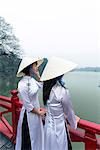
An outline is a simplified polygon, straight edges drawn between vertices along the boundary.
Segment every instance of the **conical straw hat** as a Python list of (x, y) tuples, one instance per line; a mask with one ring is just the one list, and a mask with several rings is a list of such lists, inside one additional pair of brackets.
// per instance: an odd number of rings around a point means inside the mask
[(49, 80), (64, 74), (74, 69), (74, 67), (75, 69), (77, 65), (74, 63), (70, 61), (65, 60), (61, 58), (55, 57), (51, 57), (50, 60), (49, 58), (46, 66), (45, 69), (44, 69), (40, 79), (40, 81), (44, 81)]
[(17, 73), (17, 77), (25, 76), (24, 75), (24, 73), (22, 72), (24, 68), (28, 67), (28, 66), (37, 61), (37, 66), (40, 66), (43, 62), (43, 58), (36, 58), (24, 57), (21, 62), (19, 66), (18, 72)]

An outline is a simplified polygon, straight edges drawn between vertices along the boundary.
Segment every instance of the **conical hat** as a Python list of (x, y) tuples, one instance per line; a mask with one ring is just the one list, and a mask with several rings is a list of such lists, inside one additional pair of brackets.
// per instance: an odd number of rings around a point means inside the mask
[(36, 58), (24, 57), (21, 62), (19, 66), (18, 72), (17, 73), (17, 77), (25, 76), (24, 75), (23, 71), (22, 73), (23, 69), (37, 61), (37, 66), (40, 66), (43, 62), (43, 58)]
[(49, 80), (64, 74), (74, 69), (74, 67), (75, 69), (77, 65), (74, 63), (70, 61), (65, 60), (61, 58), (55, 57), (51, 57), (50, 60), (49, 58), (46, 66), (45, 69), (44, 69), (40, 79), (40, 81), (44, 81)]

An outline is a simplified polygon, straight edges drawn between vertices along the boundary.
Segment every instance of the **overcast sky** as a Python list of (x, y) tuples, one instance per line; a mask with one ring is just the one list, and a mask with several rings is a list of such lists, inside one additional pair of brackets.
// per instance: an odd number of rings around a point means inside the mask
[(71, 60), (75, 62), (80, 66), (99, 66), (100, 68), (100, 0), (45, 0), (0, 0), (0, 16), (5, 17), (6, 21), (13, 25), (14, 31), (16, 36), (19, 38), (21, 46), (24, 51), (25, 55), (49, 57), (54, 55), (56, 56), (60, 56), (69, 60)]

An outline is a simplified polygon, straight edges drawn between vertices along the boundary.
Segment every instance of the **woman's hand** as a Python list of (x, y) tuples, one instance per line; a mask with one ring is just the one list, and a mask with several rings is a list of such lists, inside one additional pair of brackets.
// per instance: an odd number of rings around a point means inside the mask
[(38, 81), (40, 81), (40, 76), (39, 71), (35, 72), (37, 71), (34, 72)]
[(45, 113), (46, 115), (46, 109), (44, 108), (37, 108), (39, 109), (35, 108), (32, 110), (32, 113), (39, 114), (37, 115), (44, 116)]
[(44, 116), (46, 113), (46, 109), (44, 108), (40, 108), (38, 109), (39, 113), (40, 116)]
[(77, 124), (78, 123), (80, 119), (77, 115), (75, 115), (76, 119)]

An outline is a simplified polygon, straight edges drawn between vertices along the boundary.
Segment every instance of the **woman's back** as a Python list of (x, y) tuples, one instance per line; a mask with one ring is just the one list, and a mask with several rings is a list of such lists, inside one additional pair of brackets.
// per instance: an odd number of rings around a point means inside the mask
[(68, 148), (68, 143), (66, 130), (65, 121), (65, 115), (66, 115), (69, 122), (71, 126), (71, 127), (76, 128), (76, 126), (77, 126), (74, 112), (72, 108), (71, 102), (68, 90), (66, 88), (62, 87), (60, 83), (58, 82), (52, 87), (49, 98), (47, 101), (47, 113), (45, 125), (45, 141), (46, 145), (45, 146), (45, 150), (53, 150), (51, 149), (60, 150), (67, 150)]
[(54, 118), (57, 118), (64, 115), (64, 113), (62, 103), (63, 92), (65, 89), (58, 83), (56, 83), (55, 86), (54, 85), (50, 93), (49, 100), (47, 102), (47, 107), (48, 111), (47, 112), (51, 114)]

